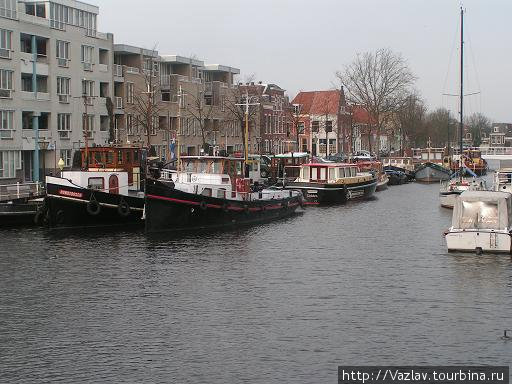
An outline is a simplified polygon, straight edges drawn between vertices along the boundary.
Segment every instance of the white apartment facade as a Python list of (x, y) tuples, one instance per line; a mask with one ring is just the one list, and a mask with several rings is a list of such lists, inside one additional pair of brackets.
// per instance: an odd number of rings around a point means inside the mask
[(96, 32), (98, 7), (73, 0), (32, 1), (0, 0), (0, 183), (5, 184), (20, 181), (31, 181), (38, 177), (34, 169), (34, 163), (36, 143), (35, 119), (37, 119), (39, 142), (39, 179), (43, 180), (43, 168), (48, 174), (57, 170), (57, 163), (61, 157), (67, 167), (71, 167), (73, 153), (85, 144), (84, 126), (88, 128), (87, 140), (89, 145), (107, 144), (111, 138), (109, 129), (112, 112), (107, 111), (107, 98), (113, 97), (113, 35)]

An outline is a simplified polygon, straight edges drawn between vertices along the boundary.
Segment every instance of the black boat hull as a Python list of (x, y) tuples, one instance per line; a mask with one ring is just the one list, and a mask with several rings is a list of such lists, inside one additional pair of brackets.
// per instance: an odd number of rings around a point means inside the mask
[(143, 226), (144, 223), (142, 219), (144, 204), (144, 198), (140, 197), (128, 196), (97, 191), (83, 188), (66, 186), (55, 184), (47, 183), (47, 195), (44, 206), (42, 211), (43, 215), (38, 221), (52, 228), (87, 227), (116, 226)]
[(42, 201), (31, 201), (29, 202), (22, 202), (0, 203), (0, 227), (25, 226), (35, 225), (35, 218), (36, 214), (42, 205)]
[(251, 201), (241, 201), (218, 198), (189, 193), (178, 190), (168, 183), (152, 179), (147, 181), (146, 188), (146, 206), (145, 227), (147, 232), (194, 230), (214, 229), (236, 227), (243, 225), (252, 225), (284, 218), (291, 216), (302, 202), (297, 194), (283, 199)]
[(349, 185), (335, 184), (323, 184), (304, 182), (292, 182), (287, 184), (285, 188), (299, 190), (302, 192), (304, 198), (305, 204), (340, 204), (345, 203), (349, 200), (360, 199), (367, 199), (373, 196), (376, 190), (377, 184), (377, 179), (372, 179), (372, 180)]

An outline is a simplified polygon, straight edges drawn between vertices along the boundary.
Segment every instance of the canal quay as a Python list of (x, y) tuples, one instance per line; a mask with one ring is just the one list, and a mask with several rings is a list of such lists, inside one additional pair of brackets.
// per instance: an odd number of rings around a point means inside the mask
[(245, 229), (196, 235), (146, 234), (142, 231), (50, 231), (39, 229), (0, 231), (0, 381), (7, 383), (55, 382), (280, 383), (336, 383), (338, 365), (387, 364), (506, 365), (510, 362), (512, 343), (499, 338), (510, 325), (512, 302), (512, 264), (509, 256), (447, 253), (442, 234), (451, 222), (451, 211), (439, 207), (439, 185), (411, 183), (387, 188), (368, 201), (351, 202), (333, 207), (310, 207), (288, 219)]

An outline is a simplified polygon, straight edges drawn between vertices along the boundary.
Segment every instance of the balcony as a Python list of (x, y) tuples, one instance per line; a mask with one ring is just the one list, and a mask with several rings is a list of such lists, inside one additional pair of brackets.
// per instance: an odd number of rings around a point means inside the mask
[(114, 77), (122, 78), (123, 76), (123, 69), (122, 65), (116, 64), (114, 64), (113, 67), (113, 73)]
[(167, 87), (167, 89), (170, 85), (170, 76), (168, 75), (163, 75), (161, 76), (160, 77), (160, 86), (163, 87)]
[(98, 64), (98, 68), (99, 72), (104, 72), (104, 73), (108, 72), (108, 65), (106, 64)]
[(83, 96), (85, 105), (89, 106), (93, 106), (94, 104), (94, 98), (93, 96), (89, 96), (85, 95)]
[(89, 62), (82, 62), (84, 71), (93, 71), (93, 64)]
[(5, 59), (12, 59), (12, 51), (8, 49), (0, 48), (0, 58)]
[(60, 130), (62, 131), (58, 131), (59, 138), (62, 139), (70, 139), (70, 131), (66, 130)]
[(115, 99), (115, 108), (118, 109), (123, 109), (123, 98), (118, 96), (116, 96)]
[(37, 95), (37, 99), (35, 96), (33, 92), (24, 91), (20, 91), (21, 97), (22, 100), (27, 101), (50, 101), (50, 97), (49, 93), (38, 92)]
[(58, 97), (59, 103), (65, 104), (69, 104), (70, 100), (70, 95), (66, 94), (58, 94)]
[[(33, 57), (32, 53), (19, 52), (20, 60), (20, 71), (23, 73), (33, 73)], [(49, 72), (49, 69), (47, 57), (43, 55), (38, 55), (36, 65), (36, 74), (41, 75), (48, 76)]]
[(13, 91), (12, 89), (0, 89), (0, 99), (12, 99), (12, 95)]
[(139, 74), (140, 72), (139, 68), (135, 67), (126, 66), (125, 73), (134, 74)]
[(68, 68), (69, 66), (69, 59), (65, 58), (57, 58), (57, 62), (58, 66), (64, 68)]

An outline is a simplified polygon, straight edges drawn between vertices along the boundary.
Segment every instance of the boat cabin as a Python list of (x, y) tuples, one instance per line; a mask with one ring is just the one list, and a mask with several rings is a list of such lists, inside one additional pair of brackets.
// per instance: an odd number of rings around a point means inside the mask
[(512, 226), (512, 195), (506, 192), (484, 191), (464, 191), (457, 199), (454, 206), (454, 210), (452, 218), (452, 228), (466, 230), (480, 230), (484, 229), (491, 230), (509, 230)]
[(99, 171), (63, 171), (60, 180), (63, 185), (70, 183), (71, 186), (91, 189), (103, 192), (128, 196), (129, 195), (128, 180), (128, 172), (114, 172), (101, 170)]
[(270, 168), (271, 172), (270, 177), (276, 179), (284, 177), (295, 179), (299, 176), (301, 164), (302, 165), (309, 162), (309, 153), (305, 152), (289, 152), (287, 153), (274, 155), (271, 159)]
[(300, 170), (299, 181), (303, 182), (334, 183), (340, 182), (346, 178), (353, 178), (360, 175), (357, 165), (345, 163), (310, 163), (301, 166)]
[(385, 158), (380, 159), (382, 160), (383, 166), (391, 166), (405, 169), (411, 171), (415, 170), (414, 169), (414, 159), (411, 157), (389, 157)]
[(88, 150), (88, 162), (86, 162), (86, 156), (85, 149), (81, 149), (82, 164), (82, 168), (87, 169), (90, 171), (113, 171), (111, 172), (122, 171), (127, 172), (128, 176), (128, 182), (129, 188), (138, 190), (140, 189), (142, 154), (142, 149), (135, 147), (90, 147)]
[(500, 191), (512, 193), (512, 168), (501, 168), (496, 170), (494, 176), (494, 191)]

